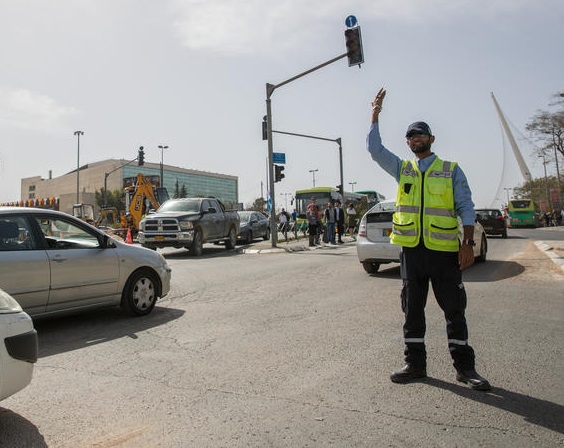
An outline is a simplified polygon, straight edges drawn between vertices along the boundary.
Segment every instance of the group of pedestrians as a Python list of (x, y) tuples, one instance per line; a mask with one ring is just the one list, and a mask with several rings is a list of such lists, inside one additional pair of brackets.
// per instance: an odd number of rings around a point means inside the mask
[(356, 223), (356, 212), (353, 204), (351, 203), (345, 212), (340, 201), (328, 202), (325, 209), (321, 211), (314, 196), (307, 208), (306, 216), (308, 224), (309, 246), (313, 247), (320, 244), (321, 237), (324, 242), (331, 245), (344, 244), (343, 237), (348, 231), (354, 232), (354, 227)]

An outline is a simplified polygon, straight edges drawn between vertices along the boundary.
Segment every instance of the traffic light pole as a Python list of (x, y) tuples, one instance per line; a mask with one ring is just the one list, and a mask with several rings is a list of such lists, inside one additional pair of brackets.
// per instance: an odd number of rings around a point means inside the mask
[[(278, 234), (277, 229), (275, 200), (273, 150), (271, 97), (275, 90), (291, 82), (333, 63), (348, 56), (348, 52), (345, 53), (304, 72), (275, 85), (266, 83), (266, 122), (268, 146), (268, 158), (269, 188), (269, 192), (271, 204), (270, 222), (271, 232), (271, 242), (273, 248), (277, 247), (277, 238)], [(341, 180), (342, 178), (342, 164), (341, 166)], [(340, 152), (341, 154), (341, 146), (339, 142)], [(342, 189), (342, 180), (341, 187)]]
[(132, 163), (137, 160), (138, 160), (138, 156), (136, 158), (127, 162), (108, 172), (104, 173), (104, 198), (103, 196), (104, 202), (104, 207), (107, 207), (107, 180), (110, 174)]
[(339, 191), (344, 202), (344, 191), (343, 168), (342, 145), (341, 138), (333, 139), (296, 133), (285, 132), (281, 131), (272, 130), (273, 133), (277, 133), (282, 134), (307, 138), (317, 139), (318, 140), (328, 141), (337, 143), (339, 147), (339, 156), (340, 178), (340, 187)]

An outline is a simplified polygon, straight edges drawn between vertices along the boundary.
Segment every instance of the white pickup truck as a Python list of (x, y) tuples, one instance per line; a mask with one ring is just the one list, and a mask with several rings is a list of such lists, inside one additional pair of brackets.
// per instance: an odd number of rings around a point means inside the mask
[(167, 247), (186, 248), (195, 256), (201, 255), (203, 251), (203, 244), (213, 242), (224, 242), (227, 250), (235, 248), (240, 225), (240, 219), (237, 211), (227, 211), (221, 201), (215, 198), (180, 198), (178, 199), (171, 199), (162, 204), (156, 212), (148, 214), (140, 223), (137, 239), (142, 246), (153, 249)]

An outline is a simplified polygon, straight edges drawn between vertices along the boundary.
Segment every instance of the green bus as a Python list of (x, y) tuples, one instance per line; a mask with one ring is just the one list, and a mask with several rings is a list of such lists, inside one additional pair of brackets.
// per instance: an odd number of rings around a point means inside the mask
[(374, 190), (360, 190), (353, 193), (362, 194), (366, 196), (368, 201), (368, 206), (369, 210), (371, 208), (378, 203), (384, 200), (385, 198), (386, 197)]
[(509, 201), (508, 211), (510, 216), (511, 227), (537, 227), (537, 218), (535, 212), (534, 202), (529, 199), (514, 199)]
[(295, 208), (299, 218), (304, 219), (306, 218), (307, 207), (313, 197), (315, 199), (320, 210), (324, 210), (328, 202), (334, 202), (339, 200), (345, 209), (350, 202), (354, 204), (358, 212), (359, 207), (366, 212), (367, 206), (367, 196), (363, 194), (348, 192), (344, 192), (344, 199), (338, 190), (332, 187), (314, 187), (309, 189), (297, 190), (295, 193)]

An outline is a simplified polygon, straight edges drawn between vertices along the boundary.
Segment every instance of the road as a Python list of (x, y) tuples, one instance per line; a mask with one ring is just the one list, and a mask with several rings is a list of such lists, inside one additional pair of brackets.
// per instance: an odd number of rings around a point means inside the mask
[(174, 270), (171, 295), (161, 302), (150, 316), (134, 319), (113, 310), (96, 311), (85, 315), (36, 322), (40, 340), (40, 355), (31, 386), (0, 404), (0, 447), (317, 447), (324, 446), (347, 447), (547, 447), (564, 445), (564, 374), (562, 369), (564, 330), (563, 271), (533, 244), (535, 239), (562, 241), (564, 233), (539, 230), (511, 230), (509, 239), (491, 238), (488, 262), (474, 265), (464, 273), (469, 300), (467, 313), (471, 342), (477, 353), (477, 370), (489, 379), (494, 389), (489, 393), (473, 391), (456, 381), (447, 348), (443, 319), (431, 293), (427, 311), (428, 378), (425, 382), (403, 385), (390, 383), (389, 374), (402, 366), (402, 316), (399, 304), (400, 282), (398, 264), (385, 265), (377, 275), (367, 275), (358, 263), (354, 244), (309, 251), (244, 254), (208, 244), (202, 258), (189, 257), (185, 251), (164, 251)]

